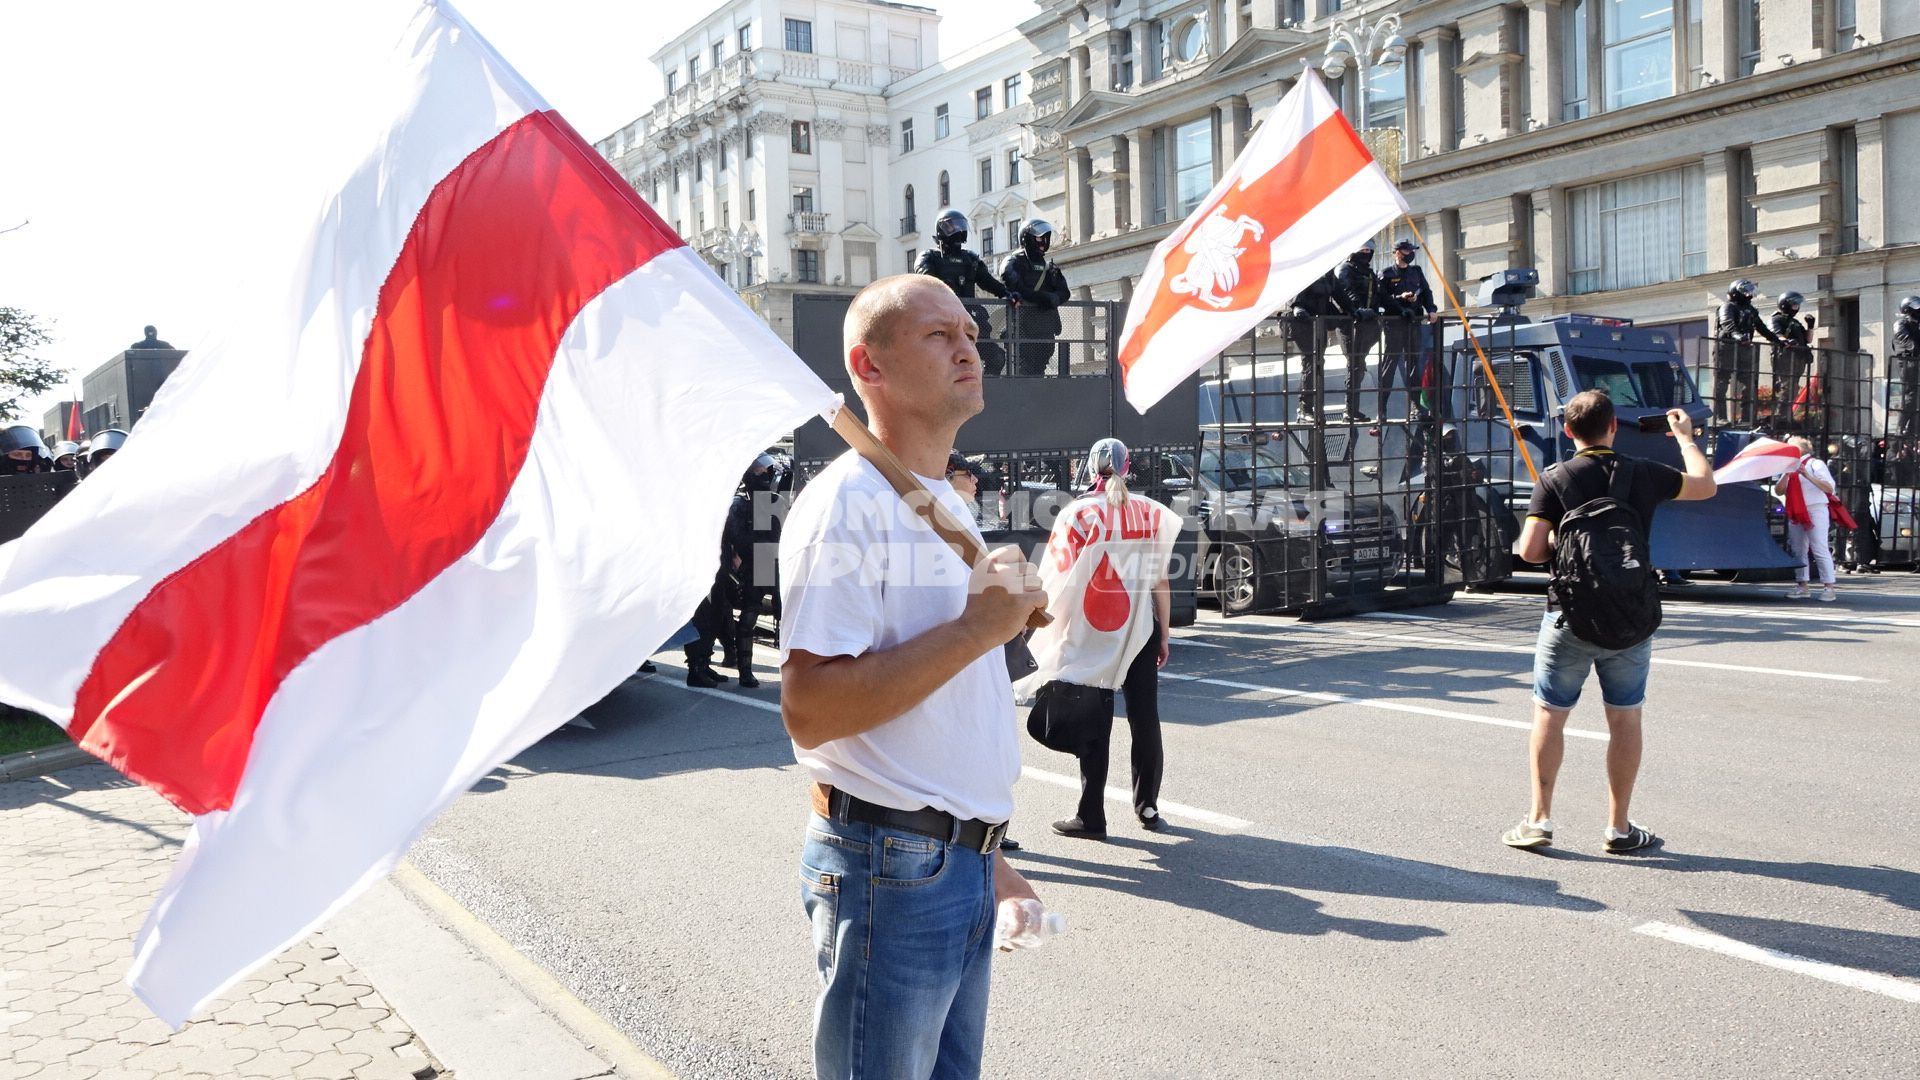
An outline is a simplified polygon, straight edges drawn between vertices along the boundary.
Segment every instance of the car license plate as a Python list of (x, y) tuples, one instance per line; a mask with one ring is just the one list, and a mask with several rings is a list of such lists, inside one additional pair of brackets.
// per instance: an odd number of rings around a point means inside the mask
[(1381, 561), (1383, 557), (1383, 549), (1379, 546), (1355, 547), (1350, 557), (1353, 563), (1368, 563)]

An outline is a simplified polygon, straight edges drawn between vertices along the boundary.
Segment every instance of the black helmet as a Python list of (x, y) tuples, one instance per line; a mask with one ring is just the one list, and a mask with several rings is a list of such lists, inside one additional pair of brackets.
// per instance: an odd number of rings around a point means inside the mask
[(769, 454), (763, 453), (756, 456), (743, 477), (742, 484), (746, 491), (751, 492), (773, 490), (777, 479), (777, 461)]
[(934, 231), (937, 240), (943, 243), (961, 244), (965, 242), (969, 233), (969, 221), (959, 209), (949, 208), (940, 212), (936, 219)]
[(1026, 223), (1020, 233), (1020, 240), (1023, 246), (1037, 247), (1043, 253), (1050, 249), (1053, 227), (1044, 220), (1036, 219)]
[(129, 436), (126, 431), (119, 429), (107, 429), (92, 438), (86, 456), (87, 472), (90, 473), (115, 454), (125, 443)]
[(1778, 306), (1782, 309), (1791, 312), (1797, 312), (1804, 302), (1804, 296), (1800, 292), (1790, 290), (1781, 294), (1778, 301)]
[(1899, 308), (1901, 314), (1909, 317), (1920, 318), (1920, 295), (1909, 295), (1901, 301)]
[(39, 472), (51, 464), (47, 449), (35, 428), (25, 424), (15, 424), (0, 430), (0, 463), (0, 471), (23, 474)]
[(1730, 284), (1728, 288), (1728, 298), (1739, 298), (1743, 297), (1750, 302), (1758, 293), (1757, 285), (1749, 279), (1738, 279)]

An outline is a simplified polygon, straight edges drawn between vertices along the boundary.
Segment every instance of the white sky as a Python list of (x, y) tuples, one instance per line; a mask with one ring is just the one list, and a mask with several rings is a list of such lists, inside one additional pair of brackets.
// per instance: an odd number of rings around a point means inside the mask
[[(342, 161), (337, 147), (365, 145), (373, 134), (354, 121), (357, 74), (382, 61), (416, 8), (416, 0), (333, 0), (305, 5), (272, 0), (88, 0), (0, 2), (0, 231), (0, 271), (0, 306), (19, 307), (50, 323), (56, 342), (41, 354), (79, 379), (139, 337), (149, 322), (175, 347), (191, 349), (215, 329), (259, 251), (307, 227), (336, 176), (321, 175), (318, 163)], [(603, 137), (654, 103), (662, 88), (648, 55), (717, 5), (716, 0), (678, 6), (662, 0), (458, 0), (456, 6), (588, 140)], [(948, 56), (1010, 29), (1037, 12), (1033, 0), (917, 0), (942, 12), (941, 51)], [(33, 423), (69, 390), (31, 402), (24, 421)]]

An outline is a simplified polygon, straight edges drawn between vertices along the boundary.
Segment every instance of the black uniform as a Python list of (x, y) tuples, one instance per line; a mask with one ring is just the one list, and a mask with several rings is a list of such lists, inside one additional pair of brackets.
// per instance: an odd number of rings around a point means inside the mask
[(1333, 324), (1334, 334), (1346, 357), (1346, 412), (1349, 417), (1360, 415), (1360, 392), (1365, 376), (1366, 359), (1380, 339), (1379, 315), (1383, 296), (1379, 278), (1372, 269), (1370, 257), (1363, 259), (1357, 253), (1335, 269), (1334, 275), (1346, 315)]
[(1770, 316), (1771, 328), (1776, 338), (1785, 344), (1776, 349), (1774, 363), (1774, 396), (1776, 414), (1791, 408), (1809, 371), (1813, 357), (1810, 342), (1812, 329), (1794, 312), (1778, 309)]
[(1323, 375), (1323, 359), (1327, 331), (1334, 319), (1347, 312), (1333, 272), (1328, 271), (1293, 298), (1288, 307), (1284, 327), (1288, 343), (1301, 356), (1303, 368), (1300, 407), (1302, 413), (1319, 410)]
[[(975, 298), (977, 288), (997, 297), (1007, 297), (1007, 290), (993, 274), (983, 259), (973, 252), (957, 244), (924, 250), (915, 267), (915, 272), (935, 277), (947, 284), (963, 301)], [(1005, 368), (1005, 352), (992, 338), (991, 322), (984, 307), (977, 304), (965, 304), (979, 328), (977, 346), (986, 375), (1000, 375)]]
[(781, 497), (773, 491), (774, 479), (770, 474), (760, 481), (750, 477), (747, 489), (734, 498), (723, 534), (723, 566), (735, 566), (732, 594), (739, 613), (733, 628), (734, 655), (742, 685), (750, 687), (759, 684), (751, 669), (756, 628), (762, 613), (771, 607), (782, 515), (772, 501)]
[[(1784, 344), (1766, 324), (1750, 299), (1743, 296), (1729, 299), (1719, 307), (1716, 320), (1714, 358), (1714, 415), (1723, 422), (1748, 423), (1753, 419), (1754, 395), (1758, 371), (1758, 350), (1752, 339), (1757, 332), (1778, 347)], [(1728, 403), (1729, 388), (1734, 400)]]
[(1909, 315), (1897, 320), (1893, 333), (1893, 340), (1889, 355), (1889, 374), (1900, 381), (1899, 397), (1901, 414), (1899, 432), (1904, 436), (1914, 436), (1920, 427), (1916, 422), (1916, 405), (1920, 403), (1920, 320)]
[(1008, 256), (1002, 266), (1001, 279), (1009, 296), (1017, 302), (1011, 322), (1010, 339), (1012, 344), (1015, 375), (1028, 376), (1044, 375), (1062, 327), (1059, 307), (1071, 297), (1063, 273), (1043, 255), (1023, 250)]
[[(1424, 364), (1426, 319), (1437, 310), (1431, 288), (1417, 262), (1404, 267), (1392, 263), (1380, 272), (1380, 283), (1385, 351), (1379, 369), (1380, 416), (1389, 416), (1388, 400), (1395, 384), (1400, 382), (1411, 391), (1419, 384)], [(1401, 293), (1415, 293), (1411, 301), (1400, 299)], [(1410, 398), (1407, 413), (1411, 416), (1416, 405)]]

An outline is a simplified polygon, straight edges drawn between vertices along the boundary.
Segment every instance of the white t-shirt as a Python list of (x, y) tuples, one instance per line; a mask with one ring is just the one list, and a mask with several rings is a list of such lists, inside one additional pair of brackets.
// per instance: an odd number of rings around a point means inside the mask
[(1812, 478), (1816, 478), (1832, 489), (1835, 483), (1830, 470), (1824, 462), (1810, 456), (1802, 457), (1794, 482), (1799, 484), (1810, 514), (1826, 514), (1828, 507), (1828, 495), (1815, 484)]
[(1111, 505), (1102, 492), (1073, 501), (1056, 520), (1039, 571), (1054, 621), (1033, 633), (1028, 643), (1039, 667), (1019, 683), (1022, 697), (1052, 680), (1111, 689), (1119, 689), (1134, 658), (1151, 638), (1154, 621), (1152, 588), (1167, 577), (1170, 558), (1183, 522), (1178, 514), (1154, 500), (1133, 494), (1120, 506)]
[[(781, 589), (781, 660), (794, 648), (820, 656), (855, 656), (896, 646), (961, 616), (968, 598), (969, 568), (901, 499), (873, 466), (850, 450), (805, 486), (784, 523), (780, 546)], [(932, 806), (961, 818), (999, 823), (1012, 817), (1012, 790), (1021, 768), (1017, 724), (1003, 650), (990, 650), (904, 714), (864, 733), (827, 742), (811, 750), (794, 745), (795, 758), (814, 779), (876, 804), (908, 811)], [(919, 477), (953, 515), (979, 535), (957, 494), (945, 480)]]

